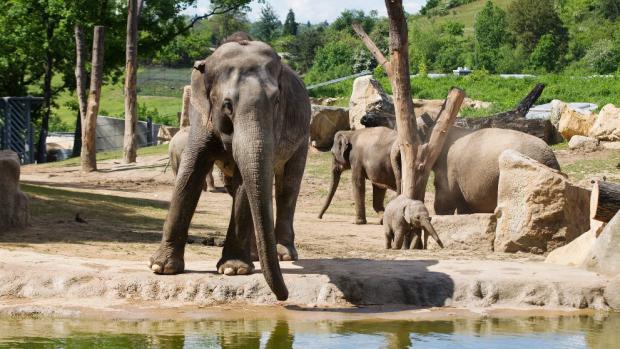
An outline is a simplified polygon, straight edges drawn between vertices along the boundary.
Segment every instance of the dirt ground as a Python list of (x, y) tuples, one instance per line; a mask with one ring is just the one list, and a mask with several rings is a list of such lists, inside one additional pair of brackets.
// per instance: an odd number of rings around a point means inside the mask
[[(155, 155), (141, 156), (136, 164), (124, 165), (118, 159), (98, 162), (99, 171), (88, 174), (81, 173), (79, 166), (62, 163), (43, 165), (30, 165), (22, 167), (22, 188), (31, 198), (31, 226), (24, 230), (0, 233), (0, 248), (11, 250), (27, 250), (58, 255), (121, 259), (146, 262), (161, 238), (161, 231), (171, 193), (173, 176), (170, 169), (166, 169), (167, 157), (164, 145)], [(367, 225), (353, 225), (354, 206), (351, 197), (350, 172), (343, 174), (340, 186), (330, 208), (323, 219), (316, 218), (328, 189), (330, 178), (331, 154), (311, 150), (298, 202), (295, 222), (296, 242), (300, 258), (355, 258), (388, 260), (401, 259), (455, 259), (540, 260), (544, 257), (526, 254), (477, 253), (449, 250), (436, 251), (398, 250), (385, 250), (383, 233), (370, 203), (371, 186), (367, 182)], [(228, 194), (203, 192), (190, 229), (190, 243), (186, 251), (186, 260), (218, 260), (222, 247), (202, 245), (205, 237), (225, 237), (232, 200)], [(586, 154), (573, 153), (567, 150), (558, 150), (557, 155), (563, 169), (581, 185), (588, 187), (590, 179), (604, 177), (618, 181), (620, 177), (615, 165), (620, 159), (620, 151), (604, 151)], [(432, 209), (433, 193), (430, 183), (426, 206)], [(76, 222), (77, 214), (86, 223)], [(217, 178), (216, 184), (222, 186)]]

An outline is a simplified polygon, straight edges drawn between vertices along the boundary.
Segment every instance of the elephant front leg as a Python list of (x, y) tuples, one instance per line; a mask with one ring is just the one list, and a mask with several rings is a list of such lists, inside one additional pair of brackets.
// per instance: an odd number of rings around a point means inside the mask
[(216, 265), (219, 273), (227, 275), (239, 275), (250, 274), (254, 269), (250, 252), (251, 235), (253, 234), (254, 228), (248, 199), (244, 184), (237, 187), (233, 200), (233, 209), (230, 218), (226, 239), (221, 258)]
[(276, 172), (275, 180), (276, 192), (276, 216), (275, 231), (277, 242), (277, 252), (280, 260), (286, 261), (298, 259), (298, 254), (294, 245), (295, 236), (293, 224), (297, 200), (304, 171), (307, 153), (307, 145), (300, 147), (286, 164), (282, 170)]
[(355, 224), (366, 224), (365, 205), (365, 178), (359, 169), (354, 168), (352, 172), (353, 196), (355, 202), (356, 214)]
[(383, 224), (383, 215), (385, 210), (384, 203), (386, 193), (386, 189), (378, 186), (373, 183), (372, 185), (373, 193), (373, 208), (377, 214), (378, 214), (380, 219), (379, 224)]
[(206, 174), (210, 171), (213, 165), (213, 160), (209, 158), (208, 154), (217, 151), (218, 144), (212, 135), (202, 130), (192, 130), (189, 143), (184, 153), (176, 179), (169, 210), (164, 224), (162, 240), (160, 246), (150, 259), (149, 267), (157, 274), (176, 274), (184, 272), (184, 250), (187, 239), (188, 231), (193, 215), (200, 197)]

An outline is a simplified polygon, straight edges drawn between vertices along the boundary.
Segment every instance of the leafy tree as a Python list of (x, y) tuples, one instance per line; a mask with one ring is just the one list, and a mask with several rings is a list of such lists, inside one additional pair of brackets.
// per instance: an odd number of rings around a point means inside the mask
[(484, 8), (478, 13), (474, 27), (476, 43), (476, 53), (478, 65), (492, 72), (496, 71), (497, 62), (499, 53), (499, 49), (505, 41), (506, 34), (505, 29), (506, 26), (505, 13), (502, 9), (494, 5), (491, 1), (487, 1)]
[(620, 17), (620, 0), (598, 0), (597, 6), (599, 11), (603, 17), (607, 19), (614, 20)]
[(539, 39), (537, 44), (534, 50), (530, 56), (530, 62), (534, 68), (541, 68), (548, 72), (555, 71), (561, 54), (558, 48), (559, 44), (554, 41), (556, 40), (552, 34), (545, 34)]
[(289, 9), (289, 11), (286, 17), (286, 19), (283, 26), (283, 35), (297, 35), (298, 28), (298, 24), (295, 20), (295, 15), (292, 9)]
[(323, 37), (324, 27), (318, 26), (306, 25), (306, 28), (299, 33), (292, 41), (285, 45), (285, 49), (289, 54), (289, 61), (295, 70), (301, 73), (304, 73), (308, 71), (314, 62), (316, 52), (323, 44)]
[(363, 10), (344, 10), (336, 20), (332, 23), (331, 27), (337, 31), (346, 31), (353, 36), (355, 34), (352, 28), (352, 23), (357, 23), (361, 24), (366, 33), (370, 33), (373, 30), (374, 26), (378, 19), (378, 13), (374, 10), (370, 11), (367, 16)]
[[(316, 51), (314, 62), (311, 69), (308, 72), (305, 77), (307, 83), (321, 82), (331, 79), (349, 75), (355, 72), (354, 68), (356, 56), (360, 50), (365, 49), (357, 38), (345, 32), (333, 35), (330, 41), (326, 43)], [(335, 33), (330, 32), (330, 35)]]
[(555, 10), (553, 0), (516, 0), (509, 5), (507, 21), (509, 31), (513, 34), (517, 44), (521, 44), (527, 52), (532, 52), (537, 46), (538, 42), (542, 36), (548, 34), (552, 36), (557, 48), (561, 50), (560, 54), (564, 53), (566, 49), (566, 43), (568, 39), (567, 31)]
[(272, 6), (268, 3), (262, 7), (261, 11), (261, 15), (259, 19), (255, 24), (255, 36), (262, 41), (266, 42), (270, 42), (276, 38), (278, 30), (282, 25), (275, 12)]
[(583, 58), (584, 63), (593, 71), (599, 74), (609, 74), (615, 72), (620, 64), (620, 40), (613, 41), (609, 39), (605, 39), (594, 43)]
[(250, 32), (250, 22), (247, 16), (247, 11), (246, 7), (223, 14), (216, 15), (208, 19), (205, 23), (205, 25), (209, 30), (212, 33), (211, 44), (215, 46), (219, 45), (225, 38), (234, 33), (239, 31)]
[(444, 24), (441, 31), (449, 35), (456, 36), (463, 36), (464, 32), (464, 24), (457, 22), (449, 21)]

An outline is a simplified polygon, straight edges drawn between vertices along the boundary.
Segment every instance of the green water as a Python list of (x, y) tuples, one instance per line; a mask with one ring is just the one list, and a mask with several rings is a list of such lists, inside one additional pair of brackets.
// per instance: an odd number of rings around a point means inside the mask
[(447, 321), (370, 321), (250, 320), (220, 321), (214, 320), (190, 322), (158, 321), (103, 321), (64, 319), (0, 318), (0, 348), (212, 348), (351, 348), (355, 349), (372, 348), (510, 348), (528, 349), (545, 348), (620, 348), (620, 314), (602, 314), (595, 316), (534, 317), (508, 318), (458, 319)]

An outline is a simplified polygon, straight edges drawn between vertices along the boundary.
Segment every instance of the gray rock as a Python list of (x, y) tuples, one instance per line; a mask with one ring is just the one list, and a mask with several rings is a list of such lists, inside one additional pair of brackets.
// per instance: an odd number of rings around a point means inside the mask
[(519, 251), (537, 253), (541, 253), (552, 250), (573, 240), (590, 228), (589, 213), (590, 191), (570, 184), (565, 175), (513, 150), (505, 150), (499, 158), (500, 173), (498, 189), (498, 205), (496, 212), (498, 219), (494, 245), (494, 251), (499, 252), (515, 252)]
[[(452, 215), (438, 215), (432, 217), (432, 223), (439, 235), (446, 249), (489, 252), (493, 252), (493, 242), (494, 242), (497, 220), (494, 214), (480, 213), (482, 214)], [(438, 249), (440, 248), (433, 239), (428, 239), (428, 249)]]
[(20, 163), (18, 155), (14, 152), (10, 150), (0, 150), (0, 230), (15, 228), (23, 228), (28, 225), (29, 217), (29, 202), (27, 196), (19, 190)]
[(336, 132), (343, 130), (349, 130), (349, 112), (347, 108), (334, 107), (317, 105), (312, 105), (312, 111), (310, 123), (310, 141), (312, 146), (321, 151), (329, 151), (333, 144), (333, 139)]
[(609, 275), (620, 275), (620, 212), (618, 212), (606, 226), (594, 244), (583, 265), (586, 269)]
[(620, 274), (611, 280), (606, 288), (604, 293), (604, 297), (609, 307), (616, 311), (620, 311)]
[(349, 103), (349, 119), (350, 129), (354, 130), (366, 127), (361, 122), (364, 117), (373, 119), (377, 126), (390, 126), (394, 129), (395, 115), (393, 102), (390, 97), (385, 92), (378, 81), (370, 76), (365, 76), (354, 79), (353, 88)]
[(585, 152), (589, 152), (596, 151), (599, 147), (599, 143), (596, 139), (589, 137), (578, 135), (574, 135), (570, 140), (568, 144), (569, 149), (581, 151)]
[(601, 110), (594, 123), (594, 124), (590, 130), (590, 136), (602, 141), (610, 141), (615, 142), (620, 141), (620, 108), (615, 107), (613, 104), (606, 104)]

